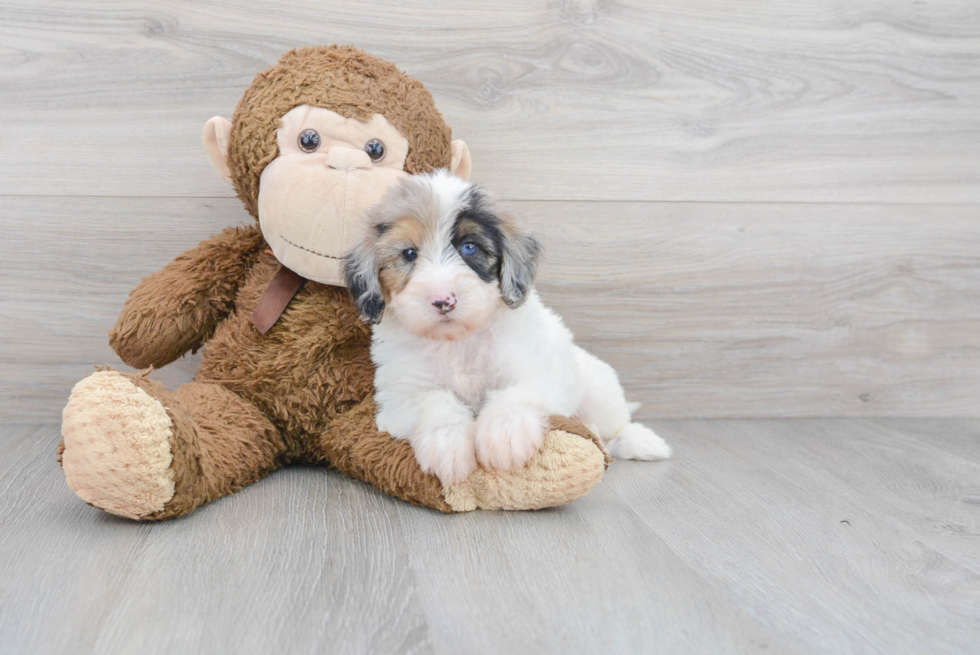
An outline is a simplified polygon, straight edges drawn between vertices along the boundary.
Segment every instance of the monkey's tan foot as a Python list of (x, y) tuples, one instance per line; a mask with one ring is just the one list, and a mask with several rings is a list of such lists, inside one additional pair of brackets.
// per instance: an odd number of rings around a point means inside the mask
[(505, 471), (479, 467), (466, 481), (444, 488), (444, 497), (453, 510), (459, 512), (477, 509), (500, 510), (524, 510), (539, 509), (565, 504), (586, 495), (599, 483), (610, 460), (600, 441), (579, 422), (560, 417), (552, 417), (552, 428), (546, 435), (541, 450), (522, 468)]
[(85, 501), (110, 513), (129, 518), (138, 519), (162, 510), (175, 494), (174, 476), (171, 470), (172, 454), (169, 440), (172, 434), (172, 421), (163, 405), (124, 374), (114, 371), (99, 371), (80, 381), (74, 388), (63, 414), (62, 434), (63, 442), (62, 464), (69, 487)]

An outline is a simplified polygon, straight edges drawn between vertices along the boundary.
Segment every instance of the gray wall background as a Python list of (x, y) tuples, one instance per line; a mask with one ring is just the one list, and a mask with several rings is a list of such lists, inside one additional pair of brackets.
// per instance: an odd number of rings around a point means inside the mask
[[(131, 287), (183, 250), (227, 225), (251, 221), (229, 189), (210, 170), (200, 143), (200, 129), (211, 115), (229, 116), (252, 77), (290, 47), (349, 42), (391, 60), (428, 85), (457, 137), (467, 140), (474, 158), (474, 179), (508, 199), (543, 232), (548, 254), (538, 287), (587, 347), (617, 367), (643, 418), (807, 416), (980, 416), (980, 4), (973, 0), (918, 3), (883, 0), (803, 2), (668, 0), (657, 2), (483, 2), (123, 2), (6, 0), (0, 7), (0, 415), (6, 421), (56, 421), (72, 385), (99, 363), (120, 366), (105, 338)], [(154, 374), (171, 386), (190, 379), (198, 359), (192, 355)]]

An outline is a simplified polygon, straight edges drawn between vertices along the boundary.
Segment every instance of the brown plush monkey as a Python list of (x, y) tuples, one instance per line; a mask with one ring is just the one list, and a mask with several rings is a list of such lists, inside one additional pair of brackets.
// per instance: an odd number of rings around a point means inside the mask
[(76, 384), (63, 416), (61, 460), (69, 486), (88, 503), (114, 514), (140, 520), (158, 520), (185, 514), (205, 503), (233, 492), (290, 462), (327, 463), (398, 498), (444, 511), (539, 508), (564, 503), (586, 494), (600, 480), (608, 460), (593, 436), (578, 422), (556, 416), (541, 451), (522, 470), (479, 470), (463, 483), (444, 488), (436, 477), (421, 472), (408, 443), (378, 432), (374, 422), (373, 369), (369, 356), (369, 333), (343, 286), (341, 259), (356, 237), (358, 218), (399, 177), (444, 167), (468, 178), (471, 159), (463, 142), (454, 142), (427, 89), (389, 63), (353, 48), (336, 46), (293, 50), (255, 79), (236, 108), (233, 121), (211, 118), (204, 130), (205, 147), (215, 169), (232, 184), (259, 225), (228, 229), (198, 245), (140, 283), (131, 293), (109, 341), (124, 362), (136, 368), (165, 366), (190, 350), (205, 348), (196, 380), (171, 392), (146, 375), (102, 370)]

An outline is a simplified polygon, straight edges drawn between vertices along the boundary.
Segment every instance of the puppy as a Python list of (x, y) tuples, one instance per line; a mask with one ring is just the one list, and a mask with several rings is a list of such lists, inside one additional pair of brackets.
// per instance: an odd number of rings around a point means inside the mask
[(526, 232), (481, 189), (443, 171), (403, 179), (367, 215), (365, 236), (346, 258), (347, 286), (364, 320), (374, 325), (371, 354), (376, 367), (377, 424), (380, 430), (410, 441), (421, 468), (448, 484), (467, 478), (479, 464), (500, 469), (520, 467), (540, 449), (551, 414), (577, 417), (605, 442), (613, 457), (652, 460), (669, 458), (672, 449), (649, 429), (629, 419), (639, 405), (628, 404), (614, 369), (577, 346), (559, 316), (544, 306), (532, 286), (541, 249), (537, 240)]

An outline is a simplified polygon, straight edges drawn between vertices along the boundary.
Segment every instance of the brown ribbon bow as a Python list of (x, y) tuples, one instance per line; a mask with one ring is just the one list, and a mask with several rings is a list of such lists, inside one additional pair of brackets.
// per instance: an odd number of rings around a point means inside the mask
[(292, 299), (303, 285), (307, 279), (282, 265), (268, 287), (263, 293), (254, 312), (250, 316), (251, 321), (262, 335), (268, 332), (276, 323)]

